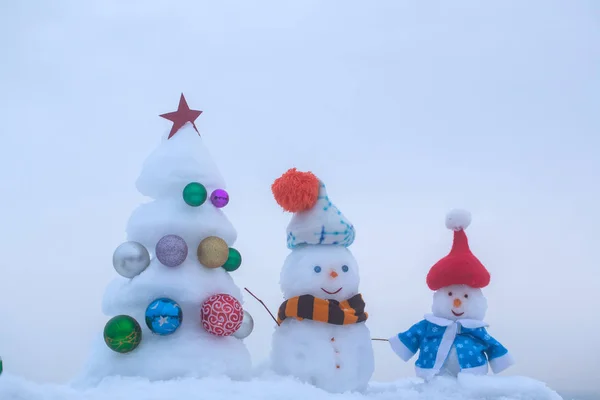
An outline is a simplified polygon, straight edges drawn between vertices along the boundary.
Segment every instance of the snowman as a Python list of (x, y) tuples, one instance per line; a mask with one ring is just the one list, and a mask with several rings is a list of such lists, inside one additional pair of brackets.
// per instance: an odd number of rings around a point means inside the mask
[(437, 375), (457, 376), (459, 372), (485, 376), (488, 372), (488, 362), (494, 374), (500, 373), (515, 363), (507, 349), (489, 334), (486, 329), (488, 325), (483, 321), (487, 308), (487, 301), (481, 290), (490, 283), (490, 274), (483, 265), (470, 251), (466, 234), (464, 230), (469, 226), (471, 219), (470, 213), (460, 210), (453, 210), (446, 216), (446, 227), (455, 232), (452, 248), (449, 254), (437, 262), (429, 271), (426, 281), (429, 288), (435, 292), (433, 296), (432, 314), (425, 315), (424, 319), (414, 325), (408, 330), (389, 339), (389, 343), (396, 354), (406, 362), (419, 350), (419, 355), (415, 365), (416, 375), (428, 381)]
[(374, 370), (374, 358), (370, 334), (365, 322), (368, 316), (363, 299), (359, 291), (359, 274), (358, 263), (348, 248), (354, 242), (355, 228), (329, 199), (324, 185), (314, 174), (291, 169), (275, 181), (272, 188), (276, 200), (281, 207), (294, 214), (287, 228), (287, 245), (291, 252), (285, 260), (280, 277), (280, 284), (284, 299), (278, 311), (278, 324), (272, 338), (271, 362), (273, 370), (279, 374), (293, 376), (302, 381), (333, 393), (365, 390)]

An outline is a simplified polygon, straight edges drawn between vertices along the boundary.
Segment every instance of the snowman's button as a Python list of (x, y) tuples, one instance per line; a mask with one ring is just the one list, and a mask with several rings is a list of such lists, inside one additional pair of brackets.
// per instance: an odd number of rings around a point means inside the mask
[(333, 336), (331, 339), (331, 342), (334, 342), (335, 340), (335, 339)]
[(340, 369), (340, 365), (336, 365), (336, 369)]

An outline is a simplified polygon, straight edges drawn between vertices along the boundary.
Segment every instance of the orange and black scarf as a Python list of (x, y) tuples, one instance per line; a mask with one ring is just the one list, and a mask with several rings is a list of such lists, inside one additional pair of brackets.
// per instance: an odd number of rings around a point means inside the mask
[(364, 312), (365, 304), (360, 293), (342, 302), (317, 298), (311, 295), (304, 295), (288, 299), (281, 304), (278, 313), (278, 324), (287, 318), (294, 318), (298, 320), (307, 319), (337, 325), (344, 325), (358, 323), (366, 321), (368, 317), (368, 313)]

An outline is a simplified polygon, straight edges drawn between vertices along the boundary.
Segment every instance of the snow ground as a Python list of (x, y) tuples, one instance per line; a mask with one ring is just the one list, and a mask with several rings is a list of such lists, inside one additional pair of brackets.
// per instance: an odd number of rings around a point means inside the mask
[(271, 399), (284, 400), (326, 400), (333, 399), (356, 400), (506, 400), (566, 400), (549, 388), (542, 382), (525, 377), (471, 376), (461, 376), (457, 379), (440, 378), (428, 384), (416, 379), (405, 379), (392, 383), (372, 383), (366, 393), (330, 394), (307, 384), (303, 384), (291, 378), (282, 378), (269, 372), (248, 381), (233, 381), (227, 378), (184, 379), (171, 381), (158, 381), (152, 382), (138, 378), (115, 378), (105, 379), (98, 387), (78, 390), (65, 385), (49, 384), (36, 384), (6, 373), (0, 377), (0, 399), (5, 400), (182, 400), (267, 400)]

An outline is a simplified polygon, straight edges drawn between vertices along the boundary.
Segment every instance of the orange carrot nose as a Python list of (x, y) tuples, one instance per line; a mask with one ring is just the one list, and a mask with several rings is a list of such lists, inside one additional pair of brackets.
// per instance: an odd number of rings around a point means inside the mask
[(330, 275), (333, 279), (334, 278), (338, 277), (338, 273), (334, 270), (331, 270)]
[(461, 300), (457, 298), (455, 298), (453, 302), (453, 306), (456, 308), (460, 307), (462, 304)]

